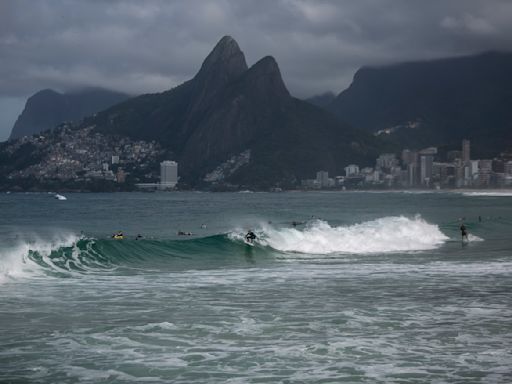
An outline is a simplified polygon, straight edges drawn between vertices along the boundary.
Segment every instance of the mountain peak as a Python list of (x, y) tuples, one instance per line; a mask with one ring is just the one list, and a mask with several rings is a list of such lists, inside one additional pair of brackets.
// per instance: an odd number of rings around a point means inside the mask
[(16, 139), (26, 135), (31, 135), (52, 128), (65, 121), (79, 120), (87, 116), (105, 109), (113, 105), (126, 100), (128, 95), (104, 89), (97, 89), (93, 92), (71, 93), (61, 93), (51, 89), (44, 89), (37, 92), (28, 98), (26, 103), (24, 109), (16, 121), (11, 132), (10, 139)]
[(197, 77), (208, 77), (213, 73), (216, 77), (223, 76), (227, 78), (224, 80), (232, 80), (247, 70), (247, 66), (244, 55), (236, 41), (231, 36), (223, 36), (204, 61), (198, 74)]
[(252, 66), (248, 71), (247, 75), (255, 87), (266, 92), (271, 91), (275, 94), (279, 94), (283, 96), (290, 96), (282, 79), (278, 64), (272, 56), (265, 56)]
[(244, 54), (240, 49), (236, 41), (231, 36), (224, 36), (216, 45), (204, 61), (199, 71), (193, 79), (193, 86), (198, 96), (194, 103), (190, 107), (192, 112), (197, 113), (205, 108), (212, 99), (228, 84), (242, 75), (248, 68), (246, 63)]
[(268, 74), (277, 73), (275, 72), (280, 73), (278, 65), (274, 57), (270, 56), (265, 56), (256, 63), (253, 67), (256, 68), (264, 73)]

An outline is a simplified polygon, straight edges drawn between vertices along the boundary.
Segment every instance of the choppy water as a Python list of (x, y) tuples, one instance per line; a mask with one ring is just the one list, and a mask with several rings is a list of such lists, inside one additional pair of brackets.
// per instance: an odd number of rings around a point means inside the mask
[[(0, 382), (24, 383), (120, 383), (135, 382), (196, 383), (271, 383), (336, 382), (359, 383), (511, 383), (512, 374), (512, 193), (235, 193), (71, 194), (62, 202), (45, 193), (0, 195)], [(241, 237), (250, 228), (259, 236), (255, 247), (245, 246)], [(470, 241), (462, 244), (458, 227), (462, 217), (470, 231)], [(113, 241), (109, 236), (117, 230), (125, 231), (126, 239)], [(177, 231), (192, 232), (192, 236), (178, 236)]]

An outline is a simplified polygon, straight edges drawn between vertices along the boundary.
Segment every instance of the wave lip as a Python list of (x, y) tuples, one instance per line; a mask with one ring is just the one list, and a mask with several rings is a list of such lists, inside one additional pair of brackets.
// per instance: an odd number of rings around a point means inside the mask
[(80, 237), (72, 234), (67, 234), (55, 238), (51, 240), (43, 240), (38, 238), (29, 240), (21, 240), (18, 244), (0, 251), (0, 284), (13, 279), (35, 277), (44, 275), (44, 270), (50, 268), (57, 270), (63, 270), (56, 266), (51, 256), (53, 252), (62, 248), (74, 246)]
[(349, 254), (366, 254), (411, 251), (420, 251), (434, 249), (438, 247), (448, 240), (447, 236), (442, 233), (437, 225), (429, 224), (418, 215), (412, 219), (402, 216), (385, 217), (370, 221), (348, 226), (331, 227), (327, 222), (319, 220), (312, 223), (302, 231), (292, 228), (265, 230), (265, 235), (260, 242), (279, 251), (316, 254), (344, 253)]
[(0, 284), (13, 280), (46, 276), (78, 276), (84, 273), (99, 271), (113, 268), (108, 262), (95, 248), (95, 239), (87, 238), (81, 235), (69, 234), (54, 235), (52, 239), (43, 239), (32, 236), (21, 238), (17, 244), (4, 249), (0, 249)]

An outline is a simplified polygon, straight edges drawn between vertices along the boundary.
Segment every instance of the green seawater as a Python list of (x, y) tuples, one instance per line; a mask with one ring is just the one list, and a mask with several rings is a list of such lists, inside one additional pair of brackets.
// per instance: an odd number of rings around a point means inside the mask
[[(511, 383), (512, 371), (512, 193), (472, 192), (405, 193), (397, 192), (173, 193), (66, 194), (67, 201), (56, 200), (52, 194), (0, 194), (0, 383), (482, 383)], [(242, 236), (251, 228), (258, 236), (255, 247), (245, 246)], [(462, 242), (459, 227), (462, 220), (470, 232), (469, 242)], [(117, 231), (124, 231), (123, 241), (110, 238)]]

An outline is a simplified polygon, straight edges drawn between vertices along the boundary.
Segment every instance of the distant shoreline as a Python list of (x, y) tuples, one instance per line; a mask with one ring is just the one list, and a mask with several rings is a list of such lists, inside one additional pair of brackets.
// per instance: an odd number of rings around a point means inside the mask
[(63, 193), (82, 193), (86, 194), (93, 193), (155, 193), (159, 194), (164, 193), (254, 193), (310, 193), (314, 192), (327, 193), (353, 193), (357, 192), (366, 193), (408, 193), (412, 194), (435, 193), (474, 193), (476, 194), (481, 193), (501, 195), (512, 195), (512, 188), (503, 188), (471, 189), (466, 188), (462, 189), (344, 189), (293, 189), (278, 191), (254, 189), (256, 190), (243, 189), (237, 190), (227, 190), (221, 191), (217, 190), (195, 189), (158, 191), (128, 190), (101, 191), (56, 189), (58, 190), (0, 190), (0, 194), (46, 194), (53, 195)]

